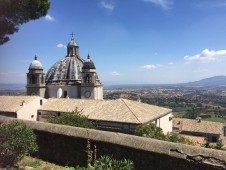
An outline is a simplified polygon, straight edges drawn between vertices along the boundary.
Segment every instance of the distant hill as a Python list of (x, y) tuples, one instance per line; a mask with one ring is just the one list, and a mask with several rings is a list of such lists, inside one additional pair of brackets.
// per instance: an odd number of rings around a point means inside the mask
[[(215, 87), (226, 86), (226, 76), (216, 76), (208, 78), (207, 78), (197, 81), (185, 83), (171, 84), (134, 84), (116, 85), (112, 85), (104, 86), (105, 89), (112, 88), (158, 88), (177, 87)], [(26, 90), (26, 85), (24, 84), (4, 84), (0, 83), (0, 90)]]
[(215, 87), (219, 86), (217, 87), (222, 86), (226, 86), (226, 76), (213, 76), (215, 77), (206, 78), (198, 81), (185, 83), (179, 84), (181, 87), (181, 85), (184, 86), (190, 86), (194, 87), (196, 86), (207, 87), (211, 87), (215, 86)]
[(25, 90), (26, 85), (24, 84), (12, 84), (0, 83), (0, 90)]
[(135, 84), (117, 85), (111, 85), (103, 87), (106, 89), (111, 88), (165, 88), (170, 87), (168, 88), (189, 87), (217, 87), (226, 86), (226, 76), (215, 76), (213, 77), (207, 78), (197, 81), (185, 83), (169, 84)]

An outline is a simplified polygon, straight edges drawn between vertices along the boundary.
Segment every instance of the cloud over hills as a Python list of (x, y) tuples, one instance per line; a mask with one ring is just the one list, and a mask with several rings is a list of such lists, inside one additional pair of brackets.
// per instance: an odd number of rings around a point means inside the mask
[(188, 62), (196, 61), (201, 62), (209, 62), (214, 61), (220, 58), (221, 57), (226, 57), (226, 50), (217, 50), (219, 51), (211, 50), (211, 51), (207, 49), (205, 49), (199, 54), (197, 54), (192, 56), (186, 55), (188, 56), (184, 56), (184, 60)]

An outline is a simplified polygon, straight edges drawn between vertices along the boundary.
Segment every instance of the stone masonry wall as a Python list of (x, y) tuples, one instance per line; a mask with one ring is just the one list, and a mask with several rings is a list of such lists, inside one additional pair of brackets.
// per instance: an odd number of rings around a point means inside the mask
[[(174, 170), (198, 170), (202, 169), (205, 170), (226, 169), (226, 151), (221, 151), (174, 143), (139, 137), (125, 134), (101, 131), (60, 125), (56, 125), (42, 122), (24, 121), (29, 126), (34, 129), (35, 135), (36, 133), (39, 147), (39, 151), (36, 155), (45, 160), (52, 162), (59, 163), (63, 165), (69, 164), (70, 165), (78, 165), (85, 166), (87, 158), (86, 148), (87, 144), (87, 140), (89, 138), (92, 149), (96, 144), (97, 152), (97, 158), (101, 155), (110, 155), (118, 159), (129, 159), (133, 161), (137, 170), (148, 170), (152, 169), (157, 170), (163, 170), (167, 169)], [(15, 120), (14, 118), (7, 118), (3, 116), (0, 116), (0, 123)]]

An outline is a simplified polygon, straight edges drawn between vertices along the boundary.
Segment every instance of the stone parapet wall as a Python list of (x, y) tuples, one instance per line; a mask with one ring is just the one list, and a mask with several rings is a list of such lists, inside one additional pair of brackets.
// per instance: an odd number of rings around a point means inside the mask
[[(86, 151), (87, 139), (89, 139), (93, 149), (96, 144), (97, 152), (97, 158), (101, 155), (110, 155), (118, 159), (129, 159), (134, 162), (136, 169), (145, 170), (153, 169), (158, 170), (163, 170), (167, 169), (174, 170), (196, 170), (201, 169), (205, 170), (226, 169), (226, 151), (222, 151), (174, 143), (139, 137), (135, 136), (118, 133), (95, 130), (67, 126), (61, 125), (57, 125), (41, 122), (27, 121), (23, 121), (36, 132), (39, 147), (39, 151), (36, 155), (45, 160), (55, 162), (64, 165), (68, 164), (71, 165), (79, 165), (83, 166), (86, 165), (87, 155)], [(8, 118), (0, 115), (0, 123), (15, 120), (14, 118)]]

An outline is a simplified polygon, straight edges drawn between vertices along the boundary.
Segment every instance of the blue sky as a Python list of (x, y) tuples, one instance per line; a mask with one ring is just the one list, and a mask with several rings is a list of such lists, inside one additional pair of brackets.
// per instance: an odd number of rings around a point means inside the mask
[(218, 75), (226, 75), (226, 0), (114, 0), (69, 0), (63, 1), (55, 0), (51, 0), (51, 7), (48, 12), (47, 16), (27, 23), (20, 26), (19, 32), (10, 36), (11, 40), (0, 47), (0, 83), (21, 83), (26, 84), (26, 75), (29, 65), (36, 55), (43, 66), (45, 74), (55, 62), (64, 58), (66, 54), (66, 50), (65, 46), (70, 40), (72, 31), (75, 35), (75, 40), (79, 46), (80, 56), (85, 59), (89, 53), (96, 66), (99, 77), (105, 85), (112, 84), (135, 84), (148, 83), (152, 84), (163, 83), (174, 83), (187, 82)]

